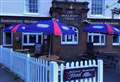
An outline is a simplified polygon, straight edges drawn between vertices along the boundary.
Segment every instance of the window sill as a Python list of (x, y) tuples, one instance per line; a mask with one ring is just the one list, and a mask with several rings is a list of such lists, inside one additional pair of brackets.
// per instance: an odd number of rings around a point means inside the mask
[(3, 44), (3, 46), (12, 46), (12, 44)]
[(97, 46), (105, 46), (105, 44), (103, 43), (95, 43), (92, 45)]
[(104, 17), (104, 15), (102, 14), (92, 14), (89, 16), (94, 17)]
[(112, 46), (120, 46), (120, 43), (113, 43)]
[(61, 43), (61, 45), (78, 45), (78, 42), (73, 42), (75, 43), (71, 42), (63, 42), (65, 43)]
[(34, 46), (36, 44), (22, 44), (22, 46)]
[(23, 13), (26, 15), (39, 15), (39, 13)]

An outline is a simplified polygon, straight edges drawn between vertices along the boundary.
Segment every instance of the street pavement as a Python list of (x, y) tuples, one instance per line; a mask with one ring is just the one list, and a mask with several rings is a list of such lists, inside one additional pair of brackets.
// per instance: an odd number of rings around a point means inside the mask
[(0, 82), (20, 82), (22, 81), (18, 81), (13, 73), (12, 73), (8, 71), (7, 71), (5, 67), (1, 66), (0, 69)]
[(104, 82), (120, 82), (120, 72), (119, 72), (114, 69), (109, 69), (111, 68), (107, 69), (104, 69)]

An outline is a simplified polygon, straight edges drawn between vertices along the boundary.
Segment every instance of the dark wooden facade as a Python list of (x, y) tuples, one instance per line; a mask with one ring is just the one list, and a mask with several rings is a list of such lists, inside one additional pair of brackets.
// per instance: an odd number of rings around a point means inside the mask
[[(53, 47), (53, 53), (58, 55), (63, 58), (71, 58), (69, 59), (73, 58), (73, 59), (78, 56), (79, 56), (84, 53), (85, 53), (86, 49), (86, 33), (83, 32), (83, 28), (87, 25), (86, 24), (82, 22), (87, 19), (87, 13), (89, 9), (88, 8), (88, 2), (76, 2), (60, 1), (54, 0), (52, 4), (52, 6), (50, 10), (50, 15), (51, 13), (52, 17), (54, 17), (67, 24), (71, 26), (73, 26), (77, 28), (79, 32), (78, 37), (78, 44), (69, 45), (65, 44), (67, 45), (61, 45), (60, 39), (58, 36), (58, 39), (54, 38)], [(59, 53), (57, 52), (58, 50), (59, 52)]]

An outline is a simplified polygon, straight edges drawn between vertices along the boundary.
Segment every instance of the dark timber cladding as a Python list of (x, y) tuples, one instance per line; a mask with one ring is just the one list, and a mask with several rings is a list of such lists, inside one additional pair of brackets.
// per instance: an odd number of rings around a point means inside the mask
[[(52, 17), (57, 18), (68, 25), (73, 26), (77, 28), (79, 32), (78, 35), (78, 44), (74, 44), (68, 45), (67, 44), (63, 45), (59, 44), (61, 43), (60, 41), (60, 37), (59, 39), (53, 38), (55, 39), (53, 43), (53, 53), (57, 54), (58, 56), (60, 53), (60, 57), (61, 55), (63, 59), (65, 57), (68, 58), (66, 57), (70, 58), (69, 57), (73, 58), (83, 53), (84, 53), (84, 52), (86, 48), (86, 33), (82, 32), (83, 27), (85, 27), (85, 23), (81, 22), (87, 19), (87, 12), (89, 11), (88, 6), (88, 2), (72, 2), (65, 0), (66, 1), (61, 1), (53, 0), (52, 5), (52, 7), (50, 9), (50, 13)], [(59, 47), (60, 49), (59, 54), (58, 53), (54, 53), (57, 52), (57, 48)]]

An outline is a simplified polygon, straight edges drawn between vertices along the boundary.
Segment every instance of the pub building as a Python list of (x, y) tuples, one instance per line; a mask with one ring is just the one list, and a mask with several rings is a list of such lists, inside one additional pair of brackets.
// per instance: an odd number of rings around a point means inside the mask
[[(72, 29), (75, 30), (76, 34), (72, 35), (63, 35), (60, 37), (53, 36), (52, 43), (52, 54), (54, 54), (59, 56), (62, 58), (74, 58), (79, 55), (84, 53), (86, 49), (86, 39), (87, 33), (83, 32), (82, 30), (86, 25), (86, 24), (82, 22), (87, 19), (87, 12), (89, 11), (88, 6), (88, 2), (67, 2), (67, 3), (63, 1), (59, 1), (53, 0), (52, 5), (49, 12), (50, 12), (51, 17), (46, 18), (38, 17), (28, 17), (10, 16), (1, 16), (0, 19), (0, 32), (1, 30), (0, 39), (0, 44), (4, 44), (2, 45), (8, 47), (13, 47), (13, 49), (31, 49), (28, 51), (33, 52), (33, 50), (35, 42), (38, 42), (43, 44), (46, 43), (48, 48), (50, 43), (49, 38), (50, 37), (46, 35), (42, 35), (41, 33), (33, 33), (35, 34), (27, 33), (14, 33), (14, 34), (10, 32), (3, 32), (3, 29), (15, 24), (22, 23), (29, 24), (34, 23), (40, 20), (45, 20), (53, 18), (53, 17), (58, 19), (64, 23), (69, 26), (71, 26)], [(48, 49), (47, 47), (43, 53), (44, 54), (48, 54)]]
[[(118, 19), (97, 19), (87, 18), (87, 12), (89, 11), (88, 6), (89, 3), (87, 2), (67, 2), (54, 0), (52, 3), (52, 6), (49, 11), (51, 17), (28, 17), (10, 16), (0, 16), (0, 44), (6, 47), (13, 47), (13, 49), (31, 49), (28, 51), (34, 53), (34, 46), (36, 42), (40, 43), (45, 45), (43, 50), (42, 54), (48, 54), (49, 52), (50, 38), (48, 35), (44, 35), (40, 33), (14, 33), (14, 34), (10, 32), (3, 32), (3, 28), (4, 29), (12, 25), (23, 23), (28, 24), (35, 23), (38, 21), (42, 20), (46, 20), (50, 19), (55, 18), (69, 26), (71, 26), (76, 33), (77, 34), (71, 35), (63, 35), (60, 37), (53, 36), (52, 39), (52, 49), (51, 47), (52, 54), (58, 55), (59, 57), (64, 59), (64, 58), (68, 59), (80, 58), (77, 56), (80, 56), (87, 53), (86, 52), (87, 48), (89, 49), (87, 45), (87, 41), (91, 41), (89, 39), (89, 37), (95, 38), (97, 39), (94, 39), (96, 43), (93, 43), (93, 46), (96, 53), (101, 51), (107, 53), (118, 54), (120, 51), (119, 36), (113, 36), (96, 34), (83, 32), (83, 29), (89, 24), (85, 20), (89, 21), (90, 24), (112, 24), (113, 26), (120, 27)], [(103, 36), (103, 41), (104, 42), (100, 43), (102, 41), (100, 41)]]
[[(108, 55), (112, 54), (110, 55), (114, 54), (114, 56), (118, 56), (120, 52), (120, 38), (119, 40), (120, 36), (116, 35), (111, 35), (103, 34), (105, 35), (101, 34), (94, 34), (93, 36), (93, 33), (88, 33), (88, 37), (90, 37), (90, 36), (97, 39), (93, 39), (96, 40), (94, 44), (93, 43), (95, 51), (97, 52), (98, 51), (103, 51), (101, 52), (107, 55), (110, 54)], [(95, 19), (90, 18), (86, 19), (91, 23), (89, 24), (109, 24), (115, 27), (119, 28), (120, 26), (119, 20), (120, 21), (119, 19), (113, 19), (115, 18), (111, 19), (97, 19), (93, 18)], [(102, 42), (100, 42), (100, 37), (102, 40)], [(89, 41), (89, 38), (88, 39)]]

